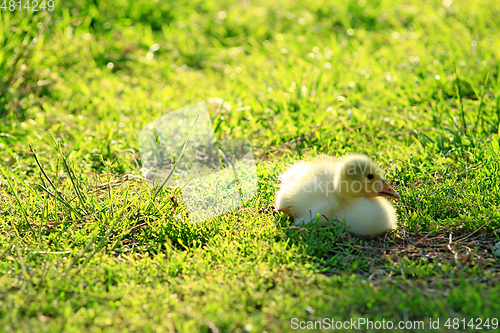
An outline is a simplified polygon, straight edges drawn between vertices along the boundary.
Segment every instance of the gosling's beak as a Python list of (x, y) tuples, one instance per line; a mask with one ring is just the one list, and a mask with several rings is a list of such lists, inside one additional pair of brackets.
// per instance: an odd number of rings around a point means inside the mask
[(397, 199), (401, 198), (397, 191), (384, 180), (382, 178), (382, 189), (379, 193), (378, 196), (382, 196), (389, 197)]

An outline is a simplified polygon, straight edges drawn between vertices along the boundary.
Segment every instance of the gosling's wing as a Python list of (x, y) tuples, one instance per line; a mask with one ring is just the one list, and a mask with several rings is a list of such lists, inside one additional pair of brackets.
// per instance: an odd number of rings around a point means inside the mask
[(333, 158), (326, 156), (321, 156), (306, 162), (299, 162), (290, 167), (281, 177), (282, 182), (276, 198), (276, 205), (278, 209), (296, 218), (313, 214), (315, 218), (317, 213), (326, 214), (325, 209), (338, 206), (338, 201), (335, 194), (334, 184), (335, 162)]
[(302, 161), (298, 161), (300, 162), (295, 163), (288, 168), (280, 177), (281, 183), (282, 186), (286, 186), (290, 185), (299, 181), (308, 174), (309, 170), (309, 167), (308, 162)]
[(281, 182), (276, 197), (276, 207), (281, 211), (288, 215), (294, 217), (298, 216), (296, 212), (296, 203), (301, 194), (302, 185), (301, 185), (310, 172), (310, 167), (307, 162), (299, 161), (288, 168), (280, 177)]

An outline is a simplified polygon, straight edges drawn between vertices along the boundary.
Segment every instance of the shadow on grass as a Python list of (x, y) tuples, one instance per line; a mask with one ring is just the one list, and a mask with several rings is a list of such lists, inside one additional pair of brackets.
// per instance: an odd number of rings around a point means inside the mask
[[(432, 285), (451, 286), (461, 279), (478, 284), (486, 283), (495, 284), (500, 281), (500, 261), (494, 257), (492, 250), (499, 237), (495, 234), (486, 232), (480, 228), (473, 231), (458, 228), (442, 227), (434, 231), (420, 232), (408, 231), (402, 228), (377, 236), (366, 238), (354, 236), (344, 226), (330, 227), (323, 227), (319, 225), (304, 228), (294, 227), (282, 227), (291, 244), (302, 246), (311, 262), (315, 263), (322, 274), (327, 276), (353, 274), (374, 284), (386, 283), (391, 277), (407, 281), (422, 281)], [(288, 223), (290, 218), (279, 216), (276, 223)]]

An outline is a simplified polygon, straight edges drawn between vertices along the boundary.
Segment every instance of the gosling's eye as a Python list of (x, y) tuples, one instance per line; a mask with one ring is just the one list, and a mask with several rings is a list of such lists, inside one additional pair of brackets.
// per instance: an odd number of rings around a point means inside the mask
[(373, 177), (373, 174), (368, 174), (367, 177), (369, 179), (373, 179), (374, 175)]

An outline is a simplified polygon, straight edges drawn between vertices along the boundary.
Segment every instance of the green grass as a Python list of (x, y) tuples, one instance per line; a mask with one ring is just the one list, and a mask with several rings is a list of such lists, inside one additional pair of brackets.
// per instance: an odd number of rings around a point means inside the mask
[[(445, 319), (499, 318), (500, 261), (492, 255), (490, 247), (500, 240), (500, 75), (500, 2), (493, 0), (467, 1), (314, 1), (309, 3), (279, 0), (250, 2), (208, 1), (157, 2), (153, 1), (57, 2), (55, 12), (0, 12), (0, 326), (6, 331), (271, 332), (293, 331), (290, 319), (317, 320), (321, 318), (424, 321), (428, 332), (430, 319), (440, 319), (440, 331), (447, 331)], [(219, 138), (248, 138), (258, 162), (258, 193), (245, 207), (211, 220), (190, 225), (178, 193), (167, 189), (154, 198), (155, 189), (141, 178), (137, 136), (141, 128), (164, 113), (214, 97), (221, 98), (231, 105), (218, 112), (216, 103), (207, 104)], [(324, 153), (336, 156), (359, 151), (374, 157), (402, 196), (395, 204), (400, 224), (395, 232), (375, 240), (358, 239), (334, 228), (296, 229), (286, 217), (259, 213), (260, 209), (273, 203), (279, 174), (294, 161)]]

